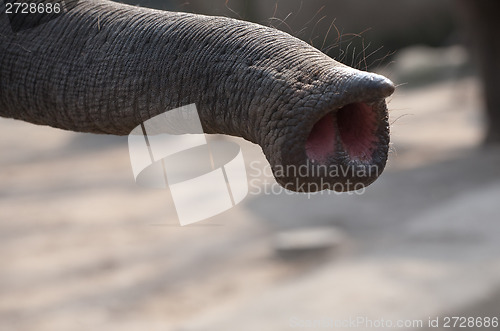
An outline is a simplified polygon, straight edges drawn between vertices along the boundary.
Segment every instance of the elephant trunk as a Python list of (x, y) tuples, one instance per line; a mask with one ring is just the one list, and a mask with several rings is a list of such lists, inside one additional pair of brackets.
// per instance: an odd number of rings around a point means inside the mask
[(277, 181), (287, 189), (306, 192), (328, 189), (346, 191), (370, 184), (380, 175), (386, 163), (389, 137), (385, 98), (394, 92), (394, 84), (384, 77), (350, 68), (335, 61), (306, 43), (275, 29), (228, 18), (159, 11), (120, 4), (102, 0), (79, 1), (76, 6), (56, 19), (29, 29), (11, 33), (7, 17), (0, 18), (0, 115), (74, 131), (126, 135), (141, 122), (168, 110), (192, 103), (196, 104), (205, 132), (240, 136), (261, 146), (272, 167)]

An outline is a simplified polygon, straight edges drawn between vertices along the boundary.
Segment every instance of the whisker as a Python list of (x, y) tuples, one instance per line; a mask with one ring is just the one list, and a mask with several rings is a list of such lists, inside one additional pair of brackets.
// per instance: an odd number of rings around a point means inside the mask
[(240, 20), (242, 20), (243, 19), (240, 14), (235, 11), (229, 7), (228, 2), (229, 4), (229, 0), (226, 0), (225, 3), (225, 7), (234, 14), (237, 15)]

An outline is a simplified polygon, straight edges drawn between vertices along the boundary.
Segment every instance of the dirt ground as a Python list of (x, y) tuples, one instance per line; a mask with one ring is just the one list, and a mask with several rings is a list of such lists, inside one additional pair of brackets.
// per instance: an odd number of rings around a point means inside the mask
[[(273, 182), (267, 177), (255, 177), (248, 197), (235, 208), (205, 221), (184, 227), (179, 227), (169, 190), (143, 189), (134, 183), (129, 158), (126, 138), (72, 133), (0, 118), (0, 320), (0, 330), (16, 331), (143, 330), (287, 330), (293, 328), (317, 329), (328, 328), (328, 321), (362, 318), (374, 320), (421, 320), (425, 324), (405, 328), (424, 329), (429, 320), (450, 314), (499, 316), (500, 256), (498, 201), (500, 197), (500, 148), (480, 148), (483, 123), (478, 82), (473, 77), (436, 83), (415, 89), (399, 89), (389, 102), (393, 142), (388, 169), (363, 195), (346, 194), (290, 195), (285, 192), (255, 195), (255, 189)], [(276, 248), (276, 237), (292, 228), (334, 228), (342, 237), (332, 249), (281, 256)], [(265, 166), (266, 162), (258, 146), (234, 138), (243, 148), (245, 161)], [(364, 324), (357, 329), (371, 329)]]

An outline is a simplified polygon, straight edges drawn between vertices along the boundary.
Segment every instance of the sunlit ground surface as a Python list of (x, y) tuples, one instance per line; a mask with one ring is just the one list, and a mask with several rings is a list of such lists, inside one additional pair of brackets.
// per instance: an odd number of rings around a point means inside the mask
[[(319, 319), (337, 320), (359, 316), (375, 320), (417, 319), (423, 321), (450, 313), (491, 315), (500, 282), (500, 249), (498, 215), (500, 196), (500, 149), (478, 149), (482, 136), (481, 106), (476, 79), (469, 78), (430, 85), (416, 89), (400, 89), (390, 100), (393, 145), (388, 170), (362, 195), (323, 194), (310, 196), (281, 194), (254, 195), (256, 189), (270, 180), (249, 169), (251, 194), (236, 208), (193, 226), (179, 227), (169, 191), (139, 188), (133, 181), (125, 138), (76, 134), (0, 118), (0, 330), (32, 331), (105, 330), (286, 330), (308, 320)], [(332, 249), (299, 254), (277, 254), (275, 241), (279, 233), (295, 228), (322, 226), (342, 234)], [(258, 160), (262, 167), (267, 164), (258, 147), (238, 140), (243, 146), (247, 163)]]

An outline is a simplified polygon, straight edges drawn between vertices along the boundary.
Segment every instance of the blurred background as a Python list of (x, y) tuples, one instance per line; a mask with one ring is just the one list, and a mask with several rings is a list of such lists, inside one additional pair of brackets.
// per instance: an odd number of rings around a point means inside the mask
[[(341, 194), (291, 195), (279, 189), (272, 178), (259, 172), (268, 165), (258, 146), (232, 137), (213, 138), (236, 141), (242, 146), (251, 182), (249, 196), (237, 207), (200, 223), (180, 228), (169, 192), (145, 189), (135, 185), (130, 165), (126, 138), (73, 133), (0, 118), (0, 330), (52, 331), (85, 330), (223, 330), (353, 329), (334, 322), (354, 320), (403, 322), (406, 326), (392, 329), (429, 330), (429, 318), (443, 327), (446, 316), (500, 317), (500, 211), (500, 147), (500, 104), (497, 100), (500, 49), (492, 18), (500, 9), (494, 1), (410, 0), (351, 1), (179, 0), (136, 0), (129, 3), (162, 9), (241, 18), (281, 29), (307, 41), (339, 61), (355, 67), (384, 74), (399, 86), (389, 101), (392, 146), (388, 167), (382, 176), (362, 194)], [(370, 329), (369, 325), (361, 324), (357, 329)]]

